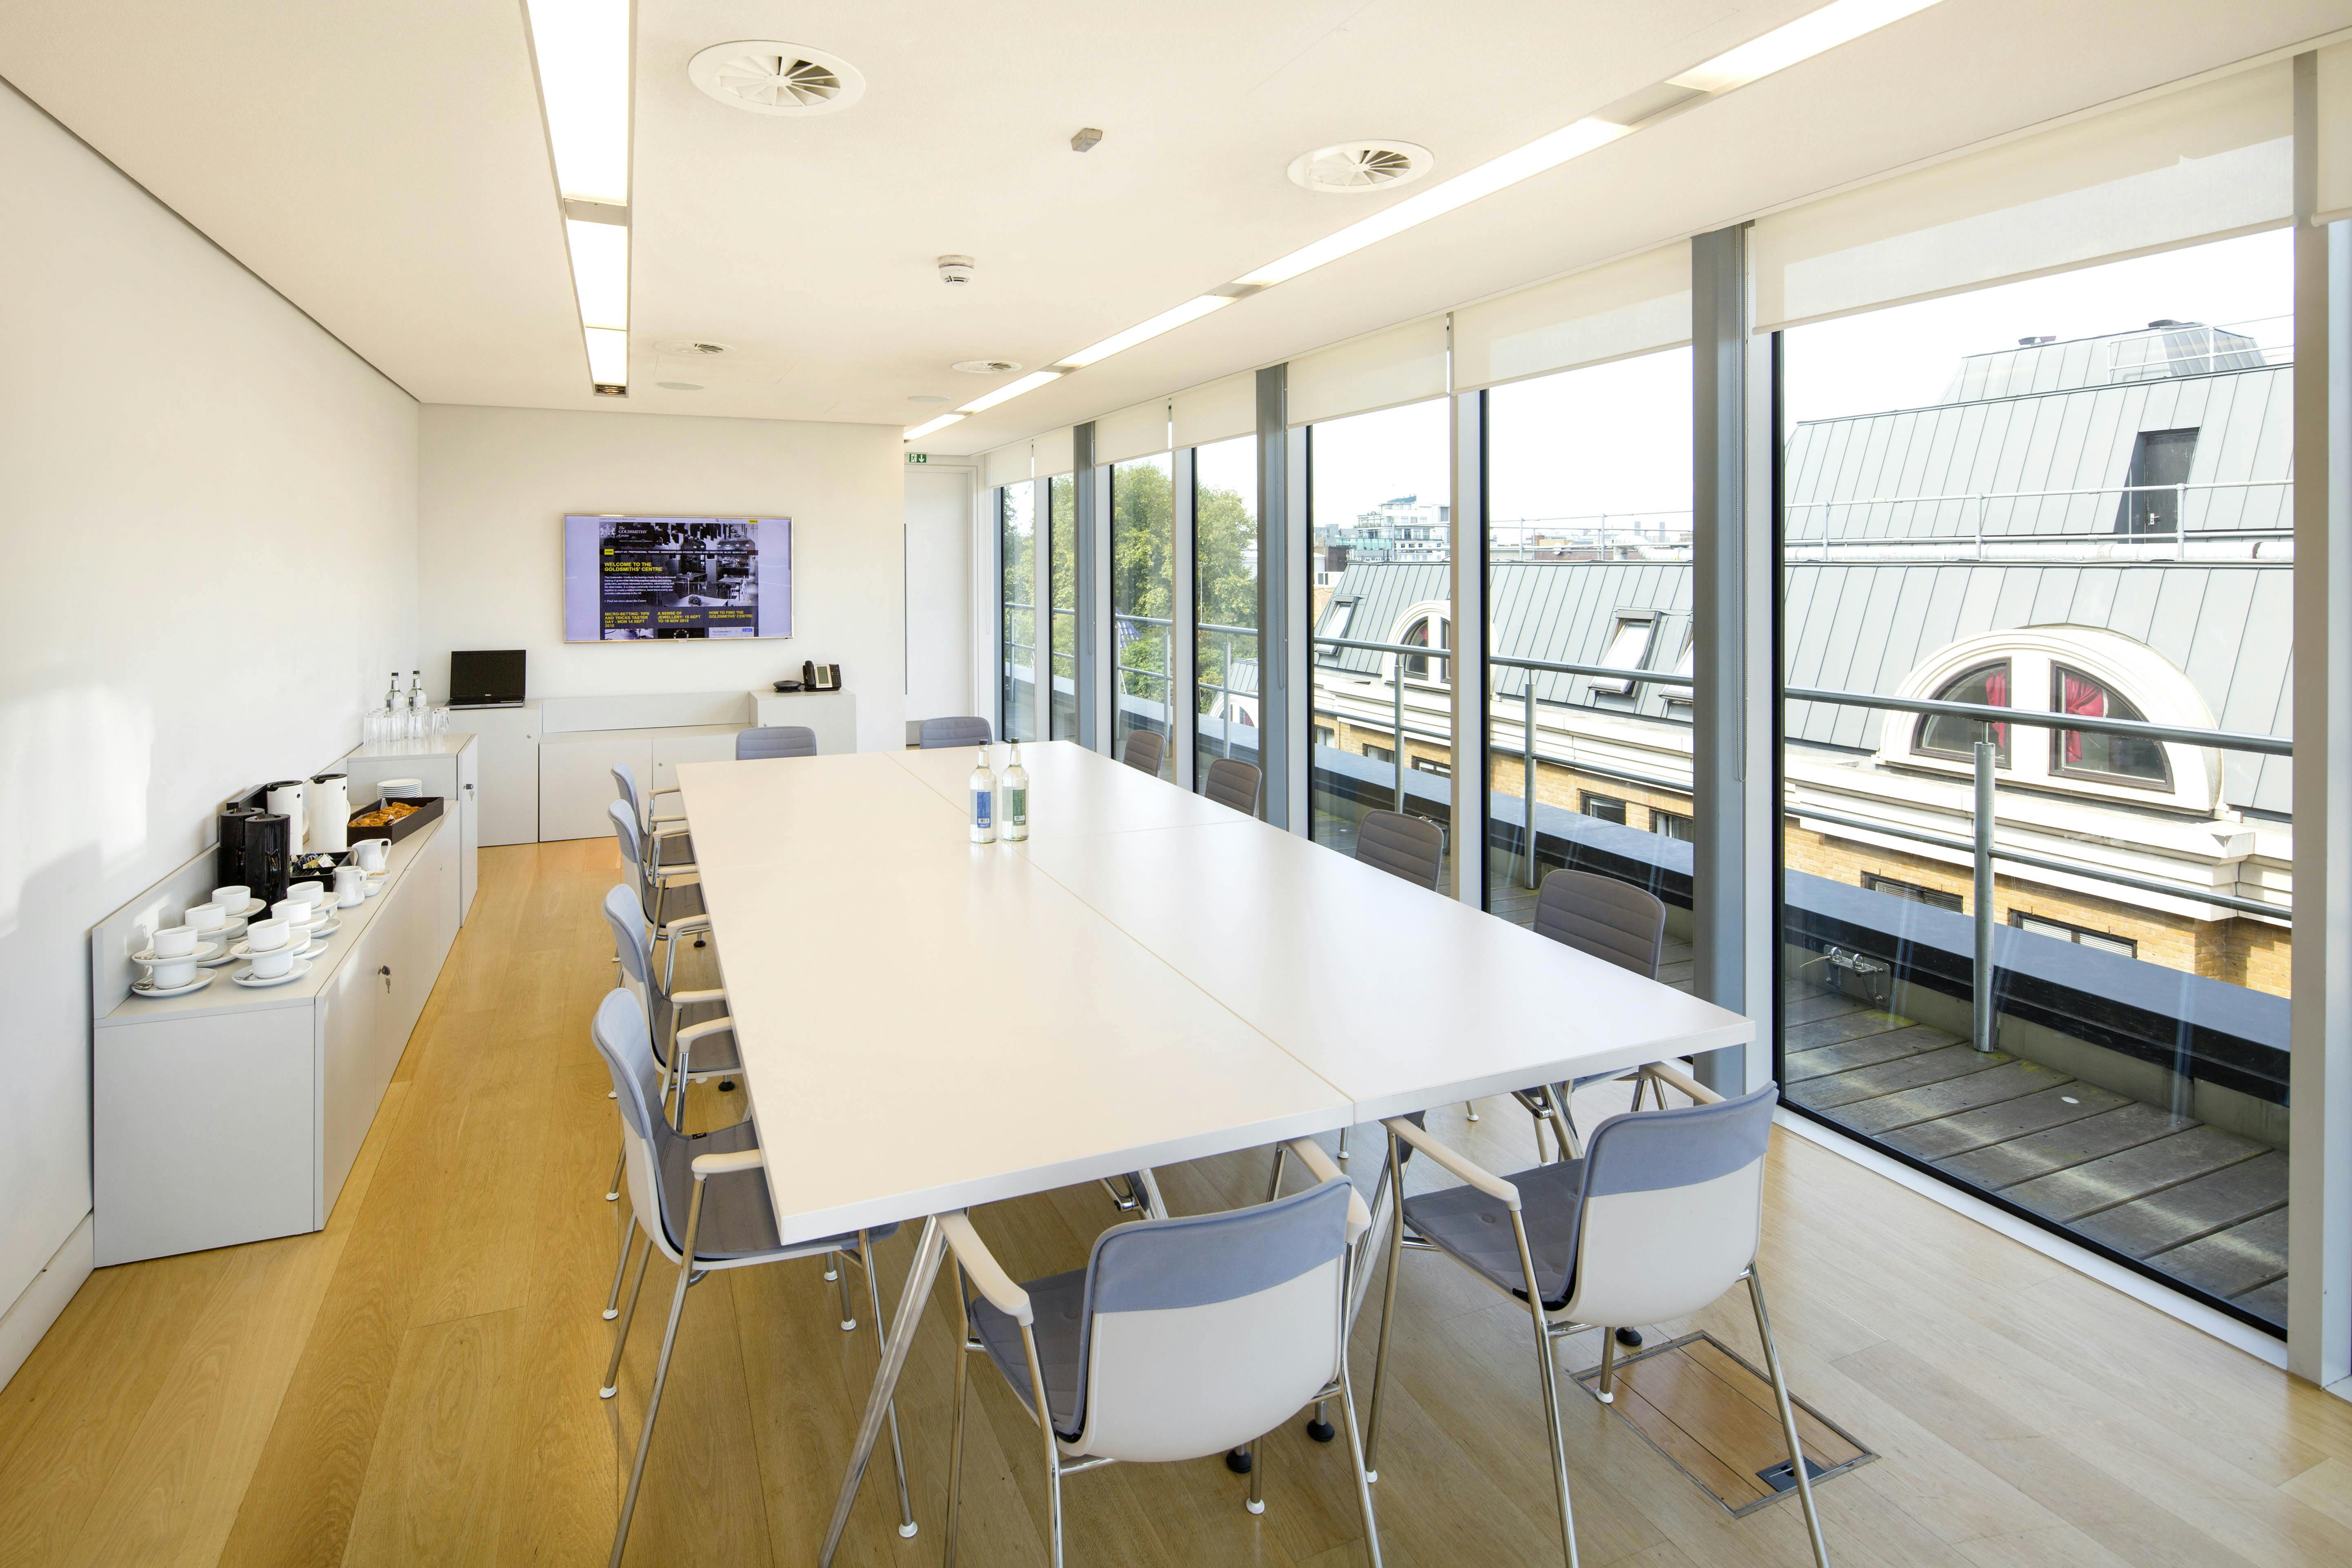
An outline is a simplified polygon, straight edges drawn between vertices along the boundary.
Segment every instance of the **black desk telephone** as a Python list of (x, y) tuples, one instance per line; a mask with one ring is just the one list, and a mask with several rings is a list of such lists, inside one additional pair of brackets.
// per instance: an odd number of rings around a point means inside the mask
[(840, 689), (842, 682), (840, 667), (836, 664), (821, 664), (803, 662), (803, 687), (805, 690), (821, 691)]

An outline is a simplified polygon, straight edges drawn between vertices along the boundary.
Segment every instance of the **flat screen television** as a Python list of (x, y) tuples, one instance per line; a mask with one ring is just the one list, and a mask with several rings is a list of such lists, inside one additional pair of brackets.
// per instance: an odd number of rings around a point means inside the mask
[(566, 642), (790, 637), (792, 605), (792, 523), (790, 519), (569, 514), (564, 519), (565, 638)]

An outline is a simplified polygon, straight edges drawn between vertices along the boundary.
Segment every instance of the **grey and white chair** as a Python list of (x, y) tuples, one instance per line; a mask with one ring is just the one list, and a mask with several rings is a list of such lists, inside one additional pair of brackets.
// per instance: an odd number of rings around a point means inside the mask
[(641, 910), (653, 942), (672, 942), (678, 936), (709, 931), (711, 922), (703, 907), (697, 864), (652, 861), (649, 842), (640, 835), (635, 816), (625, 801), (617, 799), (607, 808), (625, 868), (637, 884)]
[(618, 798), (625, 801), (639, 825), (640, 834), (646, 839), (648, 850), (664, 862), (690, 863), (695, 858), (690, 836), (683, 825), (687, 818), (682, 812), (660, 813), (654, 808), (661, 797), (680, 795), (675, 787), (640, 795), (631, 765), (625, 762), (614, 763), (611, 770)]
[(923, 721), (919, 731), (919, 749), (929, 749), (987, 744), (993, 740), (992, 729), (988, 719), (978, 717), (947, 717)]
[(1227, 757), (1212, 761), (1205, 776), (1202, 793), (1214, 802), (1249, 816), (1256, 815), (1262, 778), (1261, 771), (1255, 765)]
[[(649, 1047), (667, 1074), (666, 1100), (672, 1086), (740, 1071), (730, 1019), (722, 1013), (728, 994), (721, 988), (674, 990), (675, 951), (656, 974), (636, 895), (626, 884), (616, 884), (607, 894), (602, 906), (614, 938), (623, 986), (636, 999), (649, 1024)], [(682, 1125), (683, 1092), (680, 1089), (674, 1125)]]
[[(1548, 872), (1541, 884), (1532, 928), (1536, 933), (1654, 981), (1658, 976), (1664, 946), (1665, 905), (1651, 892), (1613, 878), (1562, 868)], [(1567, 1086), (1541, 1086), (1518, 1091), (1515, 1096), (1534, 1120), (1538, 1157), (1544, 1156), (1544, 1128), (1550, 1127), (1563, 1160), (1578, 1154), (1572, 1098), (1575, 1089), (1627, 1075), (1612, 1072), (1579, 1078)], [(1640, 1094), (1654, 1081), (1637, 1075), (1635, 1109), (1640, 1109)]]
[(759, 726), (740, 731), (735, 737), (734, 752), (737, 761), (813, 757), (819, 754), (814, 730), (803, 726)]
[[(962, 1212), (944, 1215), (940, 1224), (958, 1263), (957, 1298), (963, 1310), (953, 1409), (945, 1563), (954, 1568), (969, 1355), (977, 1351), (994, 1363), (1037, 1426), (1048, 1482), (1050, 1563), (1063, 1563), (1063, 1477), (1118, 1462), (1173, 1462), (1223, 1454), (1257, 1440), (1308, 1402), (1338, 1396), (1345, 1410), (1355, 1489), (1372, 1563), (1381, 1559), (1346, 1357), (1350, 1255), (1370, 1222), (1362, 1201), (1317, 1144), (1301, 1140), (1287, 1147), (1319, 1180), (1310, 1189), (1247, 1209), (1123, 1224), (1097, 1237), (1087, 1268), (1016, 1286), (992, 1257)], [(1262, 1513), (1265, 1447), (1259, 1443), (1246, 1508)]]
[(1755, 1263), (1759, 1240), (1764, 1171), (1777, 1085), (1726, 1101), (1668, 1067), (1643, 1070), (1677, 1086), (1699, 1104), (1611, 1117), (1597, 1127), (1582, 1159), (1540, 1164), (1507, 1178), (1489, 1173), (1405, 1117), (1386, 1120), (1392, 1170), (1407, 1147), (1424, 1155), (1465, 1184), (1402, 1200), (1400, 1224), (1391, 1226), (1366, 1462), (1376, 1468), (1381, 1414), (1400, 1261), (1404, 1250), (1442, 1252), (1496, 1291), (1526, 1305), (1533, 1327), (1566, 1562), (1573, 1568), (1577, 1559), (1553, 1341), (1591, 1327), (1603, 1330), (1598, 1397), (1612, 1403), (1616, 1341), (1608, 1329), (1688, 1317), (1744, 1280), (1748, 1288), (1816, 1564), (1826, 1568), (1827, 1558), (1793, 1414)]
[(1166, 750), (1166, 739), (1154, 731), (1138, 729), (1130, 731), (1125, 741), (1120, 760), (1129, 767), (1154, 777), (1159, 777)]
[[(887, 1334), (874, 1270), (872, 1244), (894, 1232), (892, 1226), (790, 1246), (781, 1241), (753, 1123), (746, 1121), (698, 1137), (678, 1132), (661, 1114), (661, 1071), (649, 1048), (646, 1019), (628, 990), (616, 988), (602, 1003), (592, 1023), (592, 1037), (608, 1067), (621, 1113), (634, 1232), (646, 1239), (600, 1394), (614, 1398), (627, 1337), (650, 1260), (656, 1250), (679, 1271), (610, 1558), (611, 1568), (620, 1568), (688, 1289), (713, 1271), (841, 1254), (865, 1271), (879, 1355)], [(916, 1534), (894, 1406), (887, 1413), (901, 1515), (900, 1536)]]
[(1444, 829), (1424, 818), (1382, 809), (1367, 813), (1358, 826), (1354, 859), (1432, 890), (1437, 889), (1444, 849)]

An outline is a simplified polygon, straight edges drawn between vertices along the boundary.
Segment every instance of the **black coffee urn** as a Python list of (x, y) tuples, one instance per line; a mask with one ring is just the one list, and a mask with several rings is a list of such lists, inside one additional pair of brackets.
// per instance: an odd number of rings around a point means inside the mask
[(251, 896), (262, 900), (266, 908), (284, 899), (290, 882), (290, 821), (286, 816), (257, 811), (245, 819), (242, 876), (236, 879), (249, 887)]
[(250, 818), (260, 814), (256, 808), (231, 802), (219, 814), (215, 886), (248, 885), (245, 876), (246, 825)]

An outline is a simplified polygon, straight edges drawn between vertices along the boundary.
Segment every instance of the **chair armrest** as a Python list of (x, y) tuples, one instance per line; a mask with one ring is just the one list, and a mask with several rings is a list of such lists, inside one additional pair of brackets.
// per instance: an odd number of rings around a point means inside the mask
[(939, 1215), (940, 1227), (962, 1268), (987, 1300), (1024, 1327), (1034, 1325), (1034, 1312), (1029, 1295), (1011, 1279), (982, 1243), (962, 1210)]
[(677, 918), (667, 922), (664, 929), (671, 933), (691, 933), (709, 931), (711, 927), (711, 917), (707, 913)]
[(1513, 1211), (1520, 1210), (1521, 1201), (1517, 1188), (1510, 1183), (1485, 1170), (1444, 1144), (1425, 1131), (1402, 1117), (1384, 1120), (1383, 1125), (1403, 1142), (1427, 1156), (1458, 1178), (1488, 1195), (1503, 1202)]
[(762, 1168), (763, 1158), (761, 1151), (756, 1147), (730, 1152), (701, 1154), (694, 1157), (691, 1164), (692, 1173), (698, 1181), (710, 1176), (740, 1173)]
[(686, 876), (698, 876), (698, 867), (691, 862), (673, 865), (662, 865), (655, 867), (653, 873), (657, 879), (666, 884), (673, 878)]
[(1659, 1062), (1647, 1065), (1641, 1070), (1690, 1096), (1696, 1104), (1720, 1103), (1725, 1097), (1701, 1084), (1669, 1063)]
[(731, 1016), (724, 1016), (679, 1029), (674, 1037), (679, 1047), (689, 1047), (697, 1041), (713, 1035), (730, 1032), (733, 1027)]
[[(1318, 1144), (1308, 1139), (1298, 1139), (1287, 1142), (1288, 1150), (1316, 1178), (1318, 1183), (1338, 1179), (1341, 1173), (1328, 1153)], [(1352, 1245), (1370, 1227), (1371, 1216), (1360, 1194), (1351, 1189), (1348, 1215), (1348, 1240)]]
[(686, 1006), (727, 1000), (727, 993), (722, 987), (704, 990), (670, 992), (670, 999), (674, 1005)]
[(683, 823), (686, 818), (677, 816), (652, 818), (650, 836), (657, 847), (662, 840), (688, 837), (690, 830), (686, 826), (666, 826), (660, 825), (666, 823)]

